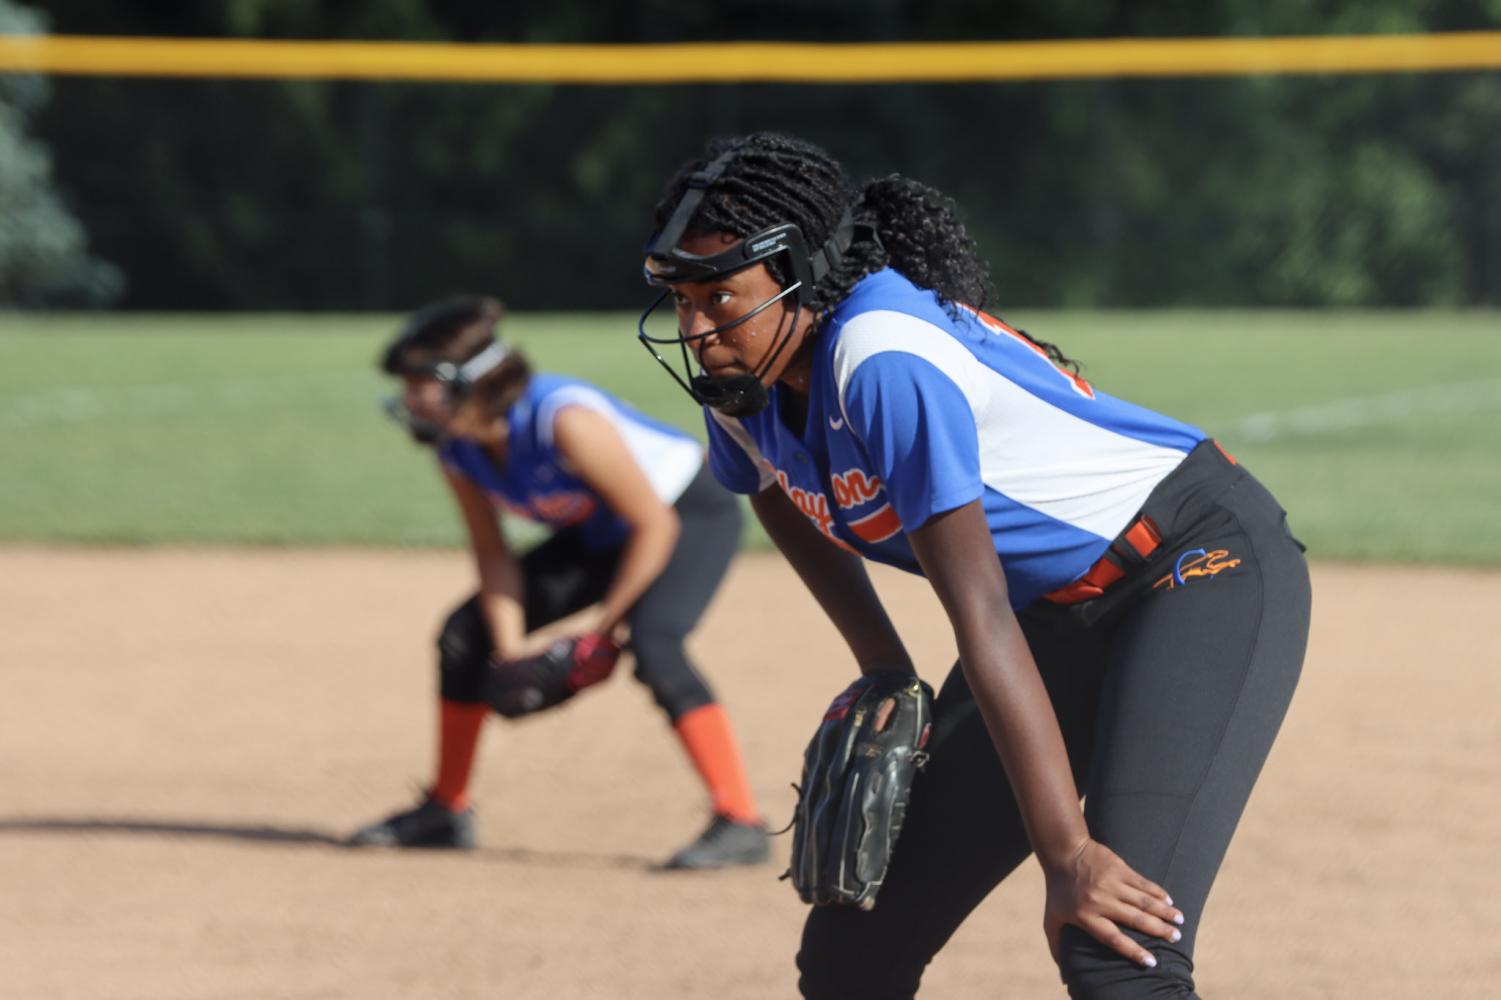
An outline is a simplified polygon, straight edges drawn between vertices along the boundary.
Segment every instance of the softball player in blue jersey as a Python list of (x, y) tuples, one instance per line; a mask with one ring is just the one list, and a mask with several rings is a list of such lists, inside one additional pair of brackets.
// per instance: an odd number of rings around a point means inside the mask
[(815, 998), (911, 998), (924, 968), (969, 912), (1033, 852), (1046, 872), (1045, 939), (1074, 998), (1194, 997), (1193, 946), (1212, 881), (1296, 686), (1307, 638), (1310, 592), (1305, 562), (1276, 499), (1200, 430), (1099, 392), (1058, 349), (983, 313), (990, 281), (951, 205), (930, 187), (893, 175), (852, 192), (839, 165), (820, 149), (791, 137), (759, 134), (716, 143), (676, 175), (658, 209), (645, 274), (662, 293), (640, 327), (647, 345), (672, 344), (681, 367), (653, 354), (707, 411), (712, 471), (729, 489), (748, 494), (759, 518), (842, 634), (862, 671), (912, 670), (910, 659), (865, 575), (862, 556), (926, 575), (950, 618), (960, 655), (936, 699), (928, 767), (919, 779), (876, 908), (813, 907), (798, 956), (802, 994)]
[[(609, 676), (621, 648), (616, 641), (627, 628), (637, 679), (649, 688), (709, 791), (715, 817), (701, 836), (667, 861), (672, 868), (708, 868), (765, 861), (767, 842), (728, 717), (686, 655), (683, 645), (724, 575), (740, 537), (738, 503), (712, 481), (701, 445), (690, 436), (648, 418), (594, 385), (556, 374), (533, 373), (520, 353), (506, 348), (493, 334), (502, 309), (493, 298), (464, 297), (433, 304), (414, 314), (383, 355), (382, 368), (403, 380), (404, 392), (392, 409), (419, 440), (435, 447), (442, 475), (461, 512), (476, 561), (480, 591), (449, 615), (439, 635), (439, 734), (436, 773), (421, 803), (355, 832), (350, 843), (365, 846), (470, 847), (475, 841), (468, 786), (484, 720), (493, 709), (512, 719), (554, 705)], [(594, 606), (580, 633), (554, 645), (542, 657), (518, 658), (525, 633)], [(552, 528), (550, 538), (524, 554), (513, 554), (499, 525), (502, 511)]]

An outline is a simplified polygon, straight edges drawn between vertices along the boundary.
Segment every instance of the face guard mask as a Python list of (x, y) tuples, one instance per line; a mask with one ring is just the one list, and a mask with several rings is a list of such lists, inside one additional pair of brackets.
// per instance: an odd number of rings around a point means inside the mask
[[(698, 255), (683, 251), (677, 246), (708, 190), (739, 150), (731, 150), (687, 177), (687, 190), (666, 225), (646, 243), (644, 277), (649, 285), (665, 289), (643, 313), (638, 324), (638, 340), (694, 401), (738, 418), (762, 411), (771, 400), (763, 379), (789, 342), (804, 309), (809, 307), (816, 283), (839, 264), (855, 237), (856, 225), (846, 210), (829, 240), (811, 257), (799, 226), (786, 222), (760, 230), (718, 254)], [(781, 254), (790, 280), (781, 292), (730, 322), (700, 334), (686, 335), (679, 328), (673, 336), (654, 336), (647, 328), (648, 319), (665, 304), (672, 308), (673, 285), (722, 278)], [(690, 350), (689, 345), (732, 329), (788, 298), (796, 306), (789, 319), (778, 327), (777, 338), (755, 372), (719, 377), (704, 374)], [(654, 345), (678, 345), (680, 357), (679, 368), (663, 358)]]
[[(421, 365), (403, 365), (398, 374), (431, 377), (443, 385), (446, 404), (452, 408), (467, 398), (478, 380), (498, 367), (510, 352), (500, 342), (492, 342), (478, 353), (462, 363), (444, 361)], [(388, 416), (403, 426), (418, 443), (429, 445), (442, 441), (446, 435), (443, 425), (414, 415), (408, 410), (401, 395), (394, 395), (382, 399), (381, 406)]]

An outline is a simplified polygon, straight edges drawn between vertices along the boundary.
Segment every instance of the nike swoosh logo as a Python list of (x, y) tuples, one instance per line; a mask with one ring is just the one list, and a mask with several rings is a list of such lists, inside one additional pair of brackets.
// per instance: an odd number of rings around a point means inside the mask
[(843, 419), (830, 416), (828, 419), (829, 425), (832, 430), (837, 431), (843, 429), (845, 421)]

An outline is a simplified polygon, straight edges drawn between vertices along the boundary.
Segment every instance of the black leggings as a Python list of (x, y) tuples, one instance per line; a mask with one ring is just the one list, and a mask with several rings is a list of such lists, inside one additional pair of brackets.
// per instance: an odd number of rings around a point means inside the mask
[[(737, 500), (717, 485), (705, 465), (675, 504), (682, 530), (666, 567), (628, 613), (636, 678), (650, 689), (656, 702), (673, 722), (691, 710), (713, 702), (715, 697), (685, 654), (684, 639), (700, 618), (723, 577), (740, 541), (741, 517)], [(522, 558), (526, 628), (529, 633), (600, 601), (614, 577), (623, 549), (589, 550), (574, 531), (561, 530), (525, 554)], [(447, 700), (475, 703), (483, 701), (483, 674), (494, 643), (477, 594), (452, 611), (439, 634), (440, 695)]]
[[(1073, 998), (1194, 997), (1192, 956), (1200, 915), (1243, 808), (1286, 711), (1301, 669), (1309, 622), (1310, 588), (1300, 545), (1288, 533), (1283, 511), (1254, 478), (1214, 455), (1194, 453), (1198, 473), (1189, 497), (1170, 495), (1156, 519), (1169, 540), (1154, 558), (1089, 607), (1061, 608), (1041, 601), (1018, 615), (1057, 713), (1092, 836), (1168, 891), (1186, 918), (1178, 944), (1126, 931), (1156, 954), (1157, 968), (1141, 969), (1072, 925), (1063, 931), (1063, 973)], [(975, 906), (1031, 853), (1022, 819), (972, 695), (957, 664), (936, 699), (930, 763), (914, 784), (912, 804), (875, 910), (825, 906), (811, 910), (798, 959), (803, 995), (820, 1000), (893, 1000), (915, 996), (924, 968)], [(1000, 981), (993, 996), (1007, 995)]]

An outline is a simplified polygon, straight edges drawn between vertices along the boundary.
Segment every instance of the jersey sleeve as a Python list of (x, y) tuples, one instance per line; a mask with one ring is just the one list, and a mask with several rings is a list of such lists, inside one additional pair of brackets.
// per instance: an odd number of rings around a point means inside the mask
[(919, 528), (936, 514), (965, 505), (983, 495), (977, 426), (971, 404), (961, 387), (932, 362), (909, 352), (891, 350), (874, 354), (862, 360), (847, 382), (843, 403), (851, 431), (860, 438), (905, 532)]
[(580, 406), (613, 418), (616, 411), (608, 397), (598, 390), (586, 385), (574, 384), (554, 389), (546, 394), (538, 405), (535, 418), (539, 441), (546, 447), (553, 448), (555, 439), (555, 425), (558, 414), (568, 406)]
[(705, 406), (709, 460), (711, 471), (720, 484), (730, 491), (743, 494), (756, 494), (774, 484), (775, 478), (761, 457), (761, 453), (748, 431), (738, 419), (722, 415), (711, 408)]

